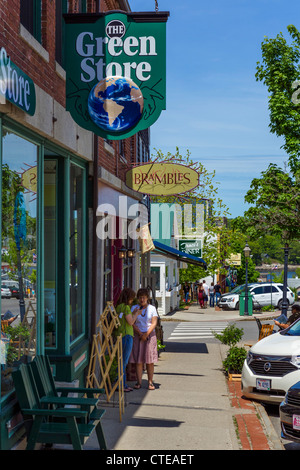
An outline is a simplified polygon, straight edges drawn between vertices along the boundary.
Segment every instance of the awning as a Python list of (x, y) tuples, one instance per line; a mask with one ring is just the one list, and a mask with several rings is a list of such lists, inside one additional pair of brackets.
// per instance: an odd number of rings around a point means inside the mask
[(186, 253), (178, 250), (169, 246), (153, 240), (154, 245), (155, 247), (155, 251), (162, 254), (167, 257), (180, 261), (191, 264), (197, 265), (202, 267), (207, 270), (207, 266), (206, 263), (203, 259)]

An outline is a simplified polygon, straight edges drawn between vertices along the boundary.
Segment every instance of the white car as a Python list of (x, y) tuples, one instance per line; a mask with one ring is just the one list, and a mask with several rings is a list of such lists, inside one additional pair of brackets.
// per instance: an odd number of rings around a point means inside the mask
[(11, 295), (11, 290), (7, 287), (2, 285), (1, 288), (1, 298), (10, 298), (12, 294)]
[(300, 380), (300, 318), (286, 329), (263, 338), (250, 348), (242, 370), (242, 391), (244, 396), (248, 398), (268, 403), (280, 404), (289, 388)]
[[(283, 283), (257, 283), (255, 284), (248, 284), (249, 291), (252, 296), (254, 305), (260, 307), (268, 305), (273, 305), (281, 310), (283, 298)], [(234, 309), (239, 310), (239, 299), (240, 293), (245, 292), (245, 285), (237, 287), (227, 294), (223, 294), (218, 305), (224, 309)], [(287, 297), (288, 305), (292, 305), (294, 302), (294, 294), (288, 286), (287, 291)]]

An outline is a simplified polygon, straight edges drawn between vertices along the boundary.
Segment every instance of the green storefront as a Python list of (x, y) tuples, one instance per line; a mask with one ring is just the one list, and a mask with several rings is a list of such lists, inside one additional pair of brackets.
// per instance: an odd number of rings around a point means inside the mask
[[(88, 254), (88, 161), (50, 139), (37, 129), (30, 129), (25, 119), (13, 119), (16, 104), (12, 100), (7, 89), (6, 103), (0, 109), (13, 112), (0, 113), (1, 198), (0, 202), (2, 226), (1, 237), (1, 283), (9, 284), (13, 281), (19, 289), (19, 298), (1, 298), (1, 320), (18, 315), (9, 326), (6, 321), (1, 321), (1, 349), (0, 450), (11, 449), (23, 434), (22, 418), (19, 412), (10, 372), (21, 363), (28, 361), (36, 354), (49, 354), (56, 381), (83, 383), (85, 369), (89, 361), (88, 322), (88, 297), (87, 292), (89, 283)], [(21, 323), (26, 325), (27, 335), (26, 344), (19, 339), (10, 342), (9, 328), (18, 328)], [(32, 99), (29, 92), (22, 102), (28, 106)], [(65, 114), (62, 109), (61, 115), (63, 123)], [(41, 108), (41, 103), (37, 102), (37, 108)], [(39, 97), (45, 95), (39, 91)]]

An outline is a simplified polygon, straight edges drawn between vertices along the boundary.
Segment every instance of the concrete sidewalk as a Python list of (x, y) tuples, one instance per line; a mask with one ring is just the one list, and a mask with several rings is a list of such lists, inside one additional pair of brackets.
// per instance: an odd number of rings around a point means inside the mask
[[(142, 388), (125, 394), (126, 402), (125, 412), (120, 423), (118, 403), (110, 404), (103, 403), (106, 413), (102, 421), (109, 449), (116, 451), (167, 450), (179, 451), (192, 450), (210, 450), (279, 449), (283, 448), (262, 406), (260, 406), (242, 398), (240, 383), (228, 382), (222, 370), (222, 362), (228, 348), (219, 343), (193, 343), (188, 345), (184, 353), (168, 352), (168, 346), (155, 366), (154, 381), (157, 388), (153, 391), (147, 391), (147, 377), (144, 373)], [(217, 311), (211, 308), (203, 309), (195, 305), (186, 310), (179, 311), (162, 318), (163, 322), (168, 320), (179, 321), (196, 321), (245, 320), (235, 311)], [(96, 438), (92, 436), (85, 446), (86, 450), (97, 448)], [(278, 312), (271, 314), (257, 314), (262, 320), (280, 314)]]
[[(181, 452), (191, 450), (255, 450), (284, 449), (270, 421), (262, 406), (242, 398), (240, 382), (229, 382), (223, 373), (222, 364), (228, 348), (220, 343), (185, 343), (184, 352), (178, 352), (172, 341), (172, 352), (168, 350), (168, 344), (166, 340), (166, 350), (160, 354), (159, 362), (155, 365), (154, 381), (156, 389), (152, 391), (147, 390), (147, 375), (143, 375), (142, 388), (125, 394), (126, 405), (121, 423), (119, 417), (118, 396), (115, 392), (115, 400), (107, 404), (104, 397), (100, 407), (107, 409), (102, 421), (108, 448), (113, 451), (133, 451), (133, 455), (138, 455), (138, 451), (173, 451)], [(170, 320), (175, 321), (241, 321), (246, 319), (255, 321), (255, 317), (240, 317), (238, 311), (220, 311), (213, 308), (201, 309), (197, 304), (186, 310), (175, 312), (162, 318), (162, 322)], [(98, 450), (97, 436), (92, 435), (84, 447), (85, 450)], [(262, 320), (279, 315), (279, 311), (271, 314), (255, 314)]]

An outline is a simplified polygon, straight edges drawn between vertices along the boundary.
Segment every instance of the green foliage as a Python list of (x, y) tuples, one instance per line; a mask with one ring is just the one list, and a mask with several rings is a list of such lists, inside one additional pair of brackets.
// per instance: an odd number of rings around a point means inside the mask
[(247, 350), (243, 347), (236, 347), (236, 346), (229, 349), (226, 359), (223, 362), (224, 371), (229, 372), (241, 373), (243, 366), (245, 360), (247, 355)]
[(269, 93), (270, 131), (280, 137), (284, 137), (284, 143), (282, 147), (288, 155), (288, 164), (283, 170), (274, 164), (270, 164), (266, 171), (261, 173), (261, 178), (253, 179), (250, 188), (245, 197), (245, 201), (253, 206), (245, 212), (244, 217), (235, 221), (235, 225), (242, 232), (246, 233), (252, 240), (270, 234), (289, 244), (293, 240), (298, 240), (300, 236), (300, 195), (299, 191), (300, 175), (300, 107), (292, 98), (294, 91), (294, 82), (300, 79), (300, 69), (299, 65), (300, 53), (300, 32), (291, 24), (287, 29), (291, 40), (289, 44), (280, 32), (274, 39), (265, 38), (261, 45), (262, 61), (257, 63), (256, 77), (257, 81), (261, 81), (267, 88)]
[[(118, 358), (114, 357), (109, 371), (109, 375), (111, 382), (115, 382), (117, 380), (118, 376), (118, 364), (117, 359)], [(106, 355), (105, 356), (106, 363), (107, 365), (110, 359), (110, 357), (108, 354)]]
[(7, 353), (7, 364), (11, 364), (18, 359), (18, 349), (16, 345), (19, 341), (25, 342), (30, 339), (30, 331), (27, 326), (26, 326), (21, 323), (14, 327), (10, 325), (5, 329), (5, 333), (10, 340), (8, 344)]
[(274, 311), (274, 306), (272, 305), (266, 305), (262, 307), (261, 306), (261, 311), (264, 312)]
[[(233, 253), (231, 243), (235, 235), (231, 229), (227, 227), (224, 221), (230, 214), (228, 208), (218, 196), (218, 191), (219, 183), (215, 181), (215, 171), (209, 173), (201, 162), (192, 159), (188, 149), (186, 155), (181, 155), (178, 146), (174, 155), (170, 152), (163, 154), (160, 150), (156, 150), (156, 155), (152, 156), (154, 162), (170, 162), (189, 166), (199, 174), (199, 185), (195, 188), (187, 193), (171, 196), (164, 196), (151, 197), (151, 203), (192, 204), (203, 204), (205, 209), (203, 232), (205, 234), (203, 242), (202, 257), (206, 262), (208, 267), (207, 272), (200, 268), (190, 266), (182, 272), (180, 279), (181, 283), (186, 281), (191, 282), (206, 276), (218, 273), (223, 274), (227, 273), (223, 270), (224, 259), (229, 257), (230, 253)], [(195, 221), (193, 217), (192, 222)]]
[(234, 324), (233, 324), (226, 327), (221, 334), (217, 334), (216, 332), (212, 331), (216, 339), (218, 339), (222, 344), (227, 345), (231, 347), (233, 347), (242, 339), (244, 332), (244, 330), (239, 328)]
[(225, 328), (223, 332), (220, 334), (213, 332), (215, 338), (219, 340), (222, 344), (230, 346), (226, 358), (223, 362), (223, 367), (226, 372), (232, 371), (230, 372), (240, 373), (242, 369), (244, 361), (246, 358), (247, 352), (244, 347), (237, 347), (236, 345), (242, 338), (245, 331), (241, 328), (237, 328), (235, 324), (232, 324)]
[(163, 351), (165, 349), (165, 345), (162, 345), (161, 341), (158, 339), (157, 340), (157, 348), (158, 352)]
[(265, 38), (261, 46), (262, 54), (262, 61), (257, 63), (256, 79), (266, 85), (269, 95), (270, 127), (271, 132), (285, 139), (282, 147), (289, 156), (289, 164), (294, 174), (300, 169), (299, 154), (300, 156), (300, 141), (299, 137), (300, 121), (299, 107), (292, 102), (293, 86), (293, 82), (300, 79), (300, 70), (299, 66), (300, 52), (300, 33), (294, 25), (290, 25), (286, 28), (292, 40), (289, 44), (281, 32), (273, 39)]

